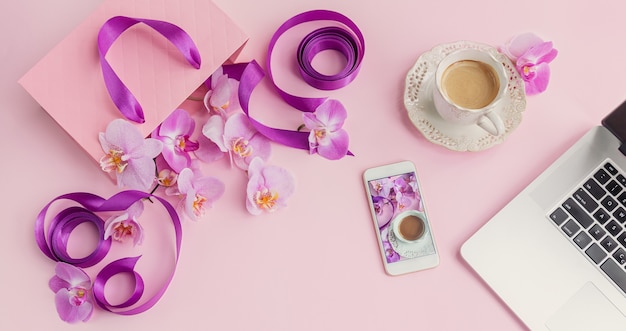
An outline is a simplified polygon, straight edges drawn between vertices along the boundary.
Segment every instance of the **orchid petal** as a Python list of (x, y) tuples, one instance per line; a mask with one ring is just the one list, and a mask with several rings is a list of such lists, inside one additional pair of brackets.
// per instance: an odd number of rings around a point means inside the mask
[(64, 321), (68, 323), (74, 323), (82, 321), (87, 321), (91, 317), (93, 310), (93, 306), (90, 302), (84, 301), (81, 305), (77, 306), (72, 305), (70, 301), (73, 295), (71, 292), (66, 289), (62, 289), (55, 293), (55, 302), (58, 314), (60, 318)]
[(207, 121), (202, 130), (203, 135), (209, 139), (217, 145), (222, 152), (227, 152), (228, 150), (224, 143), (224, 132), (225, 122), (222, 116), (218, 115), (212, 115)]
[(163, 157), (174, 171), (179, 172), (183, 169), (189, 167), (191, 162), (191, 156), (186, 152), (179, 151), (172, 146), (166, 145), (162, 152)]
[(90, 287), (91, 280), (87, 274), (81, 269), (69, 264), (61, 262), (58, 262), (55, 267), (55, 272), (56, 276), (70, 284), (70, 286), (77, 286)]
[(242, 138), (248, 140), (256, 133), (256, 131), (245, 114), (241, 113), (236, 113), (229, 117), (226, 121), (224, 128), (224, 138), (227, 143), (234, 139), (238, 138)]
[(319, 120), (314, 113), (303, 113), (303, 120), (304, 124), (308, 129), (312, 130), (326, 126), (324, 124), (324, 123)]
[(181, 194), (188, 194), (186, 193), (192, 190), (192, 185), (193, 175), (194, 177), (192, 170), (188, 168), (184, 168), (179, 174), (178, 179), (178, 190), (179, 190)]
[(220, 109), (224, 110), (228, 107), (231, 97), (231, 91), (228, 77), (223, 75), (217, 79), (217, 82), (209, 99), (209, 104), (212, 109)]
[(502, 52), (510, 58), (514, 62), (526, 52), (530, 48), (543, 42), (541, 38), (536, 35), (532, 33), (525, 33), (516, 36), (510, 39), (500, 50)]
[(203, 177), (198, 179), (197, 179), (193, 186), (197, 188), (197, 193), (200, 194), (207, 199), (207, 206), (211, 206), (213, 202), (219, 199), (223, 194), (225, 190), (225, 186), (223, 182), (216, 178), (212, 177)]
[(179, 135), (186, 135), (190, 136), (194, 131), (195, 125), (195, 121), (191, 117), (187, 111), (180, 109), (176, 109), (164, 120), (160, 126), (158, 133), (160, 136), (175, 137)]
[(534, 67), (535, 71), (535, 75), (534, 79), (525, 82), (525, 88), (526, 94), (530, 95), (534, 95), (542, 92), (546, 90), (549, 82), (550, 69), (547, 63), (543, 63)]
[(218, 80), (223, 76), (223, 67), (221, 66), (219, 66), (211, 76), (211, 88), (214, 89), (217, 84)]
[(536, 63), (534, 64), (543, 63), (547, 63), (553, 60), (557, 56), (557, 51), (553, 47), (552, 42), (544, 42), (531, 48), (518, 59), (517, 63)]
[(198, 138), (199, 145), (199, 149), (194, 152), (195, 156), (200, 160), (204, 162), (209, 163), (223, 158), (225, 154), (217, 144), (205, 136), (201, 134)]
[(108, 143), (120, 148), (127, 152), (131, 151), (143, 144), (144, 138), (139, 131), (136, 126), (122, 119), (116, 119), (110, 122), (105, 131), (105, 137)]
[(70, 287), (71, 286), (69, 282), (55, 275), (49, 281), (49, 288), (55, 293), (59, 291), (61, 289), (66, 289)]
[(281, 202), (292, 196), (295, 190), (294, 177), (290, 172), (283, 168), (276, 166), (269, 165), (264, 168), (262, 172), (263, 178), (264, 176), (265, 185), (279, 192), (280, 192), (279, 199)]
[(259, 175), (263, 168), (265, 161), (260, 158), (253, 158), (249, 164), (248, 171), (248, 176), (249, 178), (254, 175)]
[(330, 160), (336, 160), (341, 158), (345, 156), (348, 151), (349, 139), (348, 133), (344, 130), (340, 130), (327, 135), (328, 139), (324, 141), (324, 145), (320, 143), (317, 147), (317, 152), (322, 156)]
[(163, 148), (163, 143), (156, 139), (148, 138), (144, 140), (142, 145), (138, 147), (131, 151), (130, 150), (131, 158), (148, 158), (153, 159), (162, 152)]
[(331, 131), (336, 131), (342, 127), (347, 117), (347, 112), (345, 108), (339, 101), (332, 99), (326, 101), (316, 108), (315, 114), (317, 118), (320, 122), (324, 123), (327, 129)]
[(129, 160), (129, 165), (122, 173), (118, 173), (117, 176), (118, 186), (133, 189), (145, 191), (151, 187), (156, 177), (156, 166), (153, 160), (148, 158), (142, 158), (140, 159), (135, 159)]

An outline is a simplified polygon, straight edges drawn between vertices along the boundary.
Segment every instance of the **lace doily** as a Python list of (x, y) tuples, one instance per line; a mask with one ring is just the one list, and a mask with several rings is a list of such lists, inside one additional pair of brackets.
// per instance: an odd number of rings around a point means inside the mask
[[(522, 119), (522, 113), (526, 107), (526, 98), (523, 81), (510, 59), (493, 47), (488, 45), (467, 41), (460, 41), (452, 43), (441, 44), (422, 54), (407, 74), (405, 84), (404, 103), (410, 119), (417, 129), (431, 142), (456, 151), (479, 151), (487, 149), (504, 141), (513, 130), (518, 127)], [(437, 66), (445, 56), (460, 49), (475, 49), (487, 52), (502, 63), (509, 78), (507, 91), (503, 105), (498, 111), (504, 123), (505, 132), (498, 136), (493, 136), (476, 125), (462, 125), (448, 122), (443, 120), (435, 109), (432, 96), (434, 85), (434, 78)]]

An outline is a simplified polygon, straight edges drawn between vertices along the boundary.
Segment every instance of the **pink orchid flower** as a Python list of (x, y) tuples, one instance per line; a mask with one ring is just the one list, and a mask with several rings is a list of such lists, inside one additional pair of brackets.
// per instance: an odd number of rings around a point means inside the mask
[(309, 139), (309, 150), (311, 154), (316, 153), (328, 159), (333, 160), (339, 159), (346, 155), (348, 151), (349, 138), (347, 133), (342, 127), (347, 116), (347, 112), (343, 106), (339, 101), (330, 99), (319, 106), (314, 113), (303, 113), (304, 125), (310, 130)]
[(152, 137), (159, 140), (163, 143), (163, 148), (162, 155), (166, 161), (174, 171), (179, 172), (183, 169), (189, 167), (191, 160), (190, 152), (197, 150), (199, 147), (198, 143), (189, 139), (193, 133), (195, 128), (195, 122), (191, 116), (185, 110), (177, 109), (168, 116), (155, 130), (152, 134)]
[(537, 36), (531, 33), (526, 33), (513, 38), (499, 49), (515, 63), (517, 69), (525, 83), (525, 90), (527, 95), (534, 95), (542, 92), (546, 90), (548, 85), (550, 74), (549, 63), (557, 56), (558, 52), (553, 46), (552, 42), (545, 42)]
[(105, 155), (100, 159), (100, 163), (102, 170), (109, 173), (114, 172), (116, 176), (117, 182), (119, 187), (127, 187), (132, 189), (147, 190), (153, 184), (155, 177), (155, 164), (153, 160), (162, 150), (162, 142), (151, 138), (145, 139), (134, 125), (122, 119), (115, 119), (107, 127), (105, 132), (99, 134), (99, 140)]
[(239, 107), (237, 94), (238, 88), (238, 81), (229, 77), (223, 73), (223, 69), (221, 66), (211, 75), (210, 82), (210, 90), (205, 94), (204, 101), (205, 106), (209, 111), (213, 110), (219, 114), (226, 116), (230, 111)]
[(264, 161), (268, 159), (271, 153), (271, 147), (269, 139), (262, 135), (253, 127), (245, 114), (241, 113), (234, 113), (224, 121), (222, 117), (218, 115), (211, 116), (203, 128), (203, 134), (217, 145), (221, 151), (230, 153), (232, 160), (236, 166), (243, 170), (247, 170), (252, 159), (259, 156)]
[(196, 176), (191, 169), (185, 168), (180, 173), (178, 177), (178, 194), (184, 198), (178, 208), (192, 220), (196, 221), (205, 214), (206, 209), (210, 207), (212, 203), (221, 197), (225, 190), (224, 184), (216, 178)]
[(89, 276), (81, 269), (66, 263), (58, 262), (55, 268), (55, 275), (50, 279), (49, 284), (50, 289), (55, 293), (55, 302), (58, 315), (64, 321), (70, 323), (75, 323), (81, 321), (85, 322), (91, 318), (94, 308), (91, 295), (91, 289), (92, 285)]
[(106, 240), (111, 236), (115, 241), (122, 242), (127, 238), (131, 238), (133, 241), (133, 245), (140, 245), (143, 241), (144, 236), (142, 227), (137, 219), (143, 212), (144, 208), (143, 201), (139, 200), (130, 206), (122, 215), (110, 217), (105, 223), (105, 228), (104, 239)]
[(264, 212), (272, 212), (285, 206), (288, 198), (293, 194), (295, 189), (294, 178), (287, 170), (277, 166), (267, 166), (261, 158), (257, 157), (252, 160), (248, 169), (248, 177), (246, 206), (248, 211), (254, 215), (258, 215)]

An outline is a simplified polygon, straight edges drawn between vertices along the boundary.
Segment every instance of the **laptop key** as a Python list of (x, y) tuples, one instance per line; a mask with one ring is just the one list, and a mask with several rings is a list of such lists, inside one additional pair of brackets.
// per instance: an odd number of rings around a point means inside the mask
[(601, 208), (600, 207), (593, 215), (593, 216), (599, 223), (604, 224), (610, 219), (610, 216)]
[(568, 198), (562, 205), (565, 210), (569, 212), (570, 215), (581, 225), (586, 229), (590, 227), (594, 222), (592, 218), (571, 198)]
[(586, 191), (581, 188), (579, 188), (573, 195), (574, 199), (584, 208), (589, 212), (593, 212), (598, 206), (598, 203), (589, 196), (586, 192)]
[(574, 238), (574, 241), (577, 245), (579, 248), (583, 249), (588, 246), (591, 242), (592, 240), (591, 238), (586, 232), (582, 231)]
[(623, 188), (617, 181), (613, 180), (612, 180), (605, 186), (607, 190), (611, 195), (616, 196), (623, 190)]
[(626, 293), (626, 274), (625, 270), (620, 267), (617, 263), (610, 259), (607, 259), (601, 266), (601, 268), (606, 274), (620, 289)]
[(622, 228), (622, 226), (614, 220), (611, 220), (605, 227), (605, 228), (611, 235), (616, 236), (621, 232)]
[(552, 221), (558, 225), (561, 225), (568, 217), (568, 216), (562, 208), (558, 207), (555, 211), (550, 214), (550, 216), (549, 216)]
[(619, 172), (618, 171), (611, 163), (607, 162), (608, 163), (605, 163), (604, 167), (611, 175), (615, 175)]
[(567, 236), (571, 237), (575, 234), (580, 230), (580, 226), (577, 223), (570, 219), (561, 227)]
[(610, 179), (610, 175), (605, 171), (603, 169), (599, 169), (594, 175), (593, 177), (601, 184), (604, 185)]
[(602, 201), (601, 203), (609, 212), (616, 208), (617, 207), (617, 203), (611, 196), (607, 195)]
[(602, 198), (606, 193), (606, 191), (592, 178), (588, 179), (583, 185), (583, 186), (594, 198), (598, 200)]
[(623, 224), (626, 222), (626, 210), (622, 207), (618, 207), (613, 213), (613, 215), (617, 221), (618, 221)]
[(626, 262), (626, 250), (622, 248), (619, 248), (612, 256), (620, 265), (624, 265)]
[(608, 236), (606, 236), (600, 243), (603, 248), (609, 253), (610, 253), (618, 246), (616, 242), (614, 241), (612, 237)]
[(589, 234), (596, 240), (600, 240), (606, 233), (606, 232), (602, 227), (597, 224), (593, 224), (595, 225), (589, 230)]
[(599, 264), (607, 255), (607, 254), (598, 244), (594, 243), (584, 252), (597, 264)]
[(626, 186), (626, 177), (624, 175), (620, 174), (616, 177), (618, 181), (619, 182), (623, 185)]

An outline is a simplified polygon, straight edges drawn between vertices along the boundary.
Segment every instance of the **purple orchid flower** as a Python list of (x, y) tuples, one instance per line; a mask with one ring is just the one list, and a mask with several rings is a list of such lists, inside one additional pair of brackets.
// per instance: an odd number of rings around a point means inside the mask
[(66, 263), (58, 262), (55, 268), (55, 275), (50, 279), (49, 284), (50, 289), (55, 293), (55, 303), (58, 315), (64, 321), (70, 323), (75, 323), (81, 321), (85, 322), (91, 318), (94, 308), (91, 295), (91, 289), (92, 285), (89, 276), (81, 269)]
[(238, 86), (238, 81), (230, 78), (227, 75), (223, 74), (223, 69), (221, 66), (211, 75), (210, 84), (211, 84), (210, 89), (206, 94), (204, 98), (204, 104), (208, 111), (212, 110), (223, 116), (227, 116), (230, 111), (238, 108), (238, 98), (237, 94)]
[(271, 153), (271, 147), (269, 139), (262, 135), (253, 127), (245, 114), (241, 113), (236, 113), (225, 119), (219, 115), (215, 115), (211, 117), (203, 128), (203, 134), (217, 145), (221, 152), (229, 152), (232, 160), (236, 166), (243, 170), (247, 170), (252, 159), (259, 157), (264, 161), (268, 159)]
[(211, 206), (213, 202), (221, 197), (225, 190), (224, 184), (216, 178), (196, 176), (191, 169), (185, 168), (180, 173), (178, 177), (178, 194), (184, 198), (178, 208), (192, 220), (196, 221), (205, 214), (205, 210)]
[(118, 186), (141, 190), (147, 190), (153, 184), (155, 177), (155, 164), (153, 160), (161, 151), (163, 146), (161, 142), (152, 138), (145, 139), (134, 125), (122, 119), (115, 119), (107, 127), (105, 132), (99, 134), (99, 140), (105, 155), (100, 159), (100, 163), (102, 170), (109, 173), (114, 172), (116, 176)]
[(264, 212), (272, 212), (278, 209), (286, 206), (286, 202), (290, 196), (294, 193), (295, 187), (294, 178), (292, 174), (285, 169), (277, 166), (266, 165), (261, 158), (257, 157), (252, 160), (248, 169), (248, 177), (246, 206), (248, 211), (254, 215), (258, 215)]
[(133, 241), (133, 245), (140, 245), (143, 241), (144, 234), (143, 233), (143, 229), (137, 219), (143, 212), (144, 208), (143, 201), (139, 200), (130, 206), (122, 215), (110, 217), (105, 223), (105, 228), (104, 239), (107, 240), (110, 236), (116, 241), (121, 242), (130, 237)]
[(165, 160), (174, 171), (179, 172), (183, 169), (189, 167), (191, 160), (190, 152), (197, 150), (199, 147), (199, 143), (189, 140), (195, 129), (195, 122), (191, 116), (185, 110), (177, 109), (168, 116), (152, 133), (152, 137), (159, 140), (163, 143), (163, 149), (162, 154)]
[(515, 63), (517, 69), (525, 83), (525, 88), (526, 94), (531, 95), (537, 94), (546, 90), (549, 81), (550, 73), (549, 63), (557, 56), (558, 52), (553, 46), (552, 42), (545, 42), (537, 36), (531, 33), (526, 33), (513, 38), (499, 49)]
[(330, 99), (326, 101), (319, 106), (314, 113), (304, 113), (303, 118), (305, 126), (310, 130), (309, 139), (309, 150), (311, 154), (316, 152), (327, 159), (334, 160), (342, 158), (348, 151), (349, 138), (347, 133), (342, 127), (347, 116), (347, 112), (343, 106), (339, 101)]

